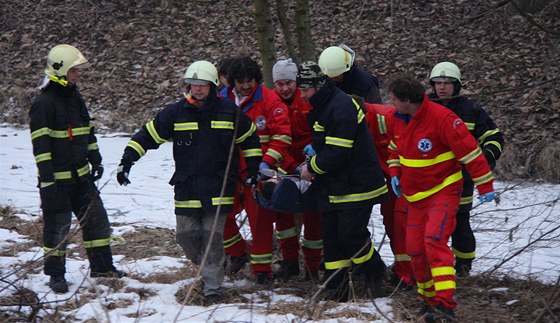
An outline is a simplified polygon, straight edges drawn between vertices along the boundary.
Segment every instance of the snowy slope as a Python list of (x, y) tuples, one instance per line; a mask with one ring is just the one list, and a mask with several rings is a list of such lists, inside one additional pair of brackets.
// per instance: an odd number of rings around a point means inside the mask
[[(529, 277), (546, 282), (554, 282), (560, 274), (560, 205), (560, 185), (530, 182), (496, 182), (496, 190), (499, 194), (500, 204), (492, 203), (476, 206), (473, 212), (472, 224), (477, 238), (477, 259), (474, 265), (474, 273), (493, 271), (518, 277)], [(122, 279), (131, 288), (144, 288), (156, 291), (155, 296), (140, 300), (135, 293), (112, 292), (110, 287), (96, 284), (87, 278), (88, 263), (83, 259), (71, 257), (67, 263), (67, 279), (71, 282), (70, 293), (91, 294), (92, 287), (100, 297), (69, 312), (77, 319), (99, 318), (103, 321), (116, 322), (138, 321), (142, 322), (195, 321), (247, 321), (288, 322), (299, 317), (295, 310), (293, 315), (270, 314), (266, 309), (276, 302), (300, 302), (299, 297), (273, 291), (262, 291), (245, 297), (255, 300), (251, 309), (244, 304), (223, 304), (211, 307), (184, 306), (178, 304), (174, 295), (178, 289), (193, 280), (189, 279), (175, 284), (152, 284), (129, 278)], [(174, 228), (173, 191), (168, 182), (174, 167), (170, 143), (163, 144), (159, 150), (151, 151), (133, 166), (130, 177), (132, 184), (122, 188), (115, 180), (116, 168), (130, 135), (112, 134), (98, 137), (100, 149), (104, 158), (105, 174), (99, 182), (102, 198), (113, 223), (125, 224), (114, 228), (114, 234), (118, 236), (139, 226)], [(5, 126), (0, 128), (0, 205), (8, 205), (25, 212), (18, 216), (27, 221), (38, 221), (36, 215), (40, 214), (38, 190), (36, 186), (36, 171), (28, 129), (19, 130)], [(159, 271), (163, 272), (190, 266), (185, 258), (157, 257), (141, 259), (128, 259), (120, 255), (114, 255), (118, 267), (140, 276)], [(20, 278), (18, 283), (38, 293), (39, 297), (54, 301), (64, 299), (70, 295), (54, 295), (47, 286), (47, 277), (39, 272)], [(14, 257), (0, 257), (0, 273), (3, 277), (26, 261), (40, 258), (43, 254), (39, 245)], [(375, 206), (371, 220), (374, 242), (387, 264), (392, 262), (388, 241), (383, 239), (384, 234), (378, 209)], [(27, 238), (0, 228), (0, 248), (7, 248)], [(349, 308), (366, 313), (378, 313), (372, 302), (361, 304), (342, 304), (331, 310), (343, 313)], [(391, 299), (385, 298), (375, 301), (383, 312), (391, 315)], [(234, 288), (252, 283), (246, 280), (234, 280), (226, 278), (225, 288)], [(109, 301), (125, 301), (129, 305), (109, 311), (103, 310)], [(9, 295), (13, 290), (4, 282), (0, 282), (0, 296)], [(386, 320), (378, 314), (379, 322)], [(244, 235), (250, 234), (245, 227)], [(345, 322), (356, 319), (344, 318)]]

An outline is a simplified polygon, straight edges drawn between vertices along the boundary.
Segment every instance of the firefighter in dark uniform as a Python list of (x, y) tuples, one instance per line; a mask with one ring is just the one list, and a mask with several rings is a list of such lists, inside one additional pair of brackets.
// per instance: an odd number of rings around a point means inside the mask
[(319, 57), (318, 64), (321, 68), (322, 72), (328, 76), (334, 83), (337, 87), (347, 94), (356, 95), (362, 98), (366, 103), (372, 103), (381, 104), (382, 100), (379, 88), (379, 82), (377, 77), (367, 72), (355, 63), (355, 52), (346, 45), (342, 44), (338, 46), (331, 46), (325, 49)]
[(324, 75), (316, 63), (308, 61), (301, 64), (298, 72), (297, 83), (304, 98), (314, 107), (307, 116), (312, 132), (312, 144), (304, 147), (304, 153), (310, 157), (308, 163), (302, 166), (301, 177), (306, 180), (313, 180), (319, 191), (319, 209), (323, 216), (323, 240), (325, 264), (326, 289), (323, 298), (343, 301), (347, 299), (348, 281), (345, 276), (347, 272), (354, 276), (361, 276), (375, 297), (381, 296), (381, 283), (384, 276), (386, 267), (372, 243), (368, 225), (373, 205), (385, 201), (388, 197), (388, 191), (383, 174), (376, 155), (374, 143), (365, 120), (365, 114), (359, 104), (335, 86), (333, 82)]
[[(430, 75), (430, 84), (433, 90), (428, 97), (432, 100), (447, 107), (458, 115), (467, 126), (471, 133), (478, 142), (492, 170), (502, 153), (504, 145), (504, 139), (501, 132), (485, 110), (478, 104), (464, 97), (458, 97), (462, 86), (460, 69), (452, 62), (441, 62), (434, 66)], [(457, 225), (452, 237), (452, 247), (455, 258), (455, 268), (457, 276), (468, 276), (470, 272), (475, 255), (476, 241), (470, 223), (470, 212), (472, 208), (474, 183), (467, 171), (463, 169), (464, 184), (458, 213), (456, 217)]]
[[(132, 164), (139, 159), (150, 149), (156, 149), (170, 139), (173, 143), (173, 154), (176, 169), (170, 181), (175, 191), (175, 210), (177, 225), (176, 238), (189, 260), (201, 268), (205, 305), (219, 303), (223, 298), (221, 287), (224, 277), (224, 259), (223, 232), (227, 213), (232, 211), (240, 156), (241, 152), (247, 163), (248, 178), (244, 180), (249, 185), (256, 186), (258, 167), (262, 157), (261, 147), (255, 126), (251, 120), (232, 103), (217, 96), (216, 88), (219, 84), (218, 72), (214, 65), (207, 61), (196, 61), (189, 66), (185, 74), (185, 91), (184, 98), (162, 110), (136, 134), (132, 138), (125, 149), (117, 175), (118, 184), (125, 185), (130, 183), (128, 177)], [(209, 256), (204, 258), (207, 247)]]
[(89, 63), (79, 50), (72, 46), (63, 44), (53, 47), (48, 53), (46, 75), (40, 87), (41, 92), (32, 105), (30, 112), (30, 128), (34, 155), (38, 169), (40, 194), (44, 225), (43, 230), (43, 248), (45, 252), (44, 273), (50, 276), (49, 286), (55, 293), (64, 293), (68, 291), (68, 285), (65, 279), (65, 253), (72, 213), (76, 214), (79, 221), (90, 265), (90, 277), (121, 277), (126, 275), (113, 266), (110, 235), (111, 231), (108, 217), (94, 182), (102, 176), (103, 171), (102, 160), (94, 133), (93, 120), (89, 114), (84, 101), (75, 84), (81, 73), (81, 69), (87, 67)]

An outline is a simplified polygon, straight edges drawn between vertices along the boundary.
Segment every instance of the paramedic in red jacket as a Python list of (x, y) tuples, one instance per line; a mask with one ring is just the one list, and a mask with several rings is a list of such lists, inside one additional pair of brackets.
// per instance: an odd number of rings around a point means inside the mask
[[(223, 89), (221, 93), (224, 98), (233, 102), (255, 123), (260, 140), (263, 157), (258, 169), (274, 169), (282, 162), (282, 158), (286, 155), (291, 144), (291, 130), (287, 107), (275, 93), (261, 85), (262, 74), (256, 61), (248, 57), (239, 57), (231, 61), (227, 73), (229, 86)], [(244, 209), (248, 216), (252, 234), (252, 242), (250, 256), (250, 262), (258, 284), (268, 284), (272, 278), (272, 255), (273, 223), (276, 217), (276, 212), (259, 207), (253, 196), (253, 190), (240, 180), (235, 198), (234, 211), (228, 215), (224, 231), (224, 246), (231, 257), (231, 263), (228, 272), (233, 273), (239, 271), (248, 259), (246, 252), (247, 244), (240, 235), (235, 216)], [(239, 169), (239, 179), (247, 178), (246, 166), (242, 159)]]
[[(410, 258), (406, 253), (406, 242), (405, 238), (406, 232), (406, 204), (403, 198), (397, 198), (389, 184), (388, 187), (390, 199), (388, 201), (381, 203), (380, 211), (383, 218), (386, 233), (390, 240), (390, 244), (395, 260), (392, 270), (394, 275), (390, 278), (395, 285), (402, 284), (401, 286), (408, 289), (414, 285), (414, 280), (410, 263)], [(391, 118), (396, 112), (396, 108), (392, 106), (388, 105), (367, 103), (357, 96), (351, 96), (358, 102), (365, 107), (366, 113), (366, 120), (371, 134), (374, 140), (376, 151), (385, 177), (388, 184), (390, 181), (389, 170), (387, 162), (389, 155), (388, 147), (389, 145), (389, 138), (387, 134), (387, 120)]]
[(448, 245), (449, 239), (455, 228), (456, 222), (456, 215), (460, 200), (463, 181), (461, 164), (466, 167), (478, 189), (480, 202), (487, 202), (494, 199), (493, 182), (494, 177), (480, 148), (461, 119), (454, 113), (445, 107), (430, 101), (424, 92), (424, 87), (420, 82), (409, 76), (399, 76), (390, 82), (388, 87), (391, 101), (398, 111), (390, 121), (388, 131), (391, 140), (390, 147), (389, 169), (392, 180), (392, 187), (397, 196), (404, 196), (408, 206), (408, 216), (406, 243), (408, 255), (412, 258), (411, 263), (417, 283), (419, 296), (425, 301), (426, 322), (434, 322), (441, 319), (454, 319), (456, 279), (454, 269), (454, 256)]
[[(274, 91), (283, 101), (287, 106), (290, 119), (292, 134), (292, 144), (289, 149), (289, 153), (285, 155), (281, 164), (278, 169), (281, 173), (288, 174), (299, 173), (300, 165), (306, 160), (303, 151), (304, 147), (312, 142), (311, 131), (307, 119), (307, 115), (312, 108), (310, 104), (302, 98), (300, 89), (297, 88), (296, 79), (298, 70), (297, 65), (290, 59), (278, 61), (273, 67), (273, 79), (275, 87)], [(286, 278), (299, 274), (299, 250), (298, 233), (293, 213), (279, 213), (276, 222), (276, 233), (279, 242), (283, 260), (280, 269), (275, 272), (275, 276)], [(319, 212), (305, 212), (301, 214), (304, 230), (302, 245), (303, 257), (305, 268), (305, 280), (318, 279), (318, 272), (321, 260), (322, 244), (322, 219)]]

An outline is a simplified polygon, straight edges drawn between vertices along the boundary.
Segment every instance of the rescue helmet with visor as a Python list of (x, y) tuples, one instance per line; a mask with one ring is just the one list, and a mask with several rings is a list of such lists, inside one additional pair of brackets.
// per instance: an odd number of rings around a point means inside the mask
[(325, 49), (321, 54), (319, 58), (318, 63), (323, 73), (332, 78), (343, 74), (351, 69), (354, 63), (355, 56), (355, 52), (347, 46), (343, 44), (337, 46), (331, 46)]
[(203, 60), (199, 60), (192, 63), (187, 69), (184, 75), (185, 83), (192, 85), (208, 85), (212, 83), (216, 86), (220, 85), (219, 84), (218, 72), (215, 66), (211, 63), (207, 61)]

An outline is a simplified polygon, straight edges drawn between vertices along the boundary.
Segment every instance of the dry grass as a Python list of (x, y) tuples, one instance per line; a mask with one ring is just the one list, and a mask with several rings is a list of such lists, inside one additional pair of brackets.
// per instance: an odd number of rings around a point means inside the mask
[(543, 171), (544, 179), (553, 183), (560, 183), (560, 168), (558, 164), (560, 160), (560, 144), (554, 145), (555, 144), (550, 144), (544, 148), (538, 153), (533, 165), (536, 167), (535, 172)]
[[(548, 285), (532, 280), (513, 279), (506, 277), (473, 276), (458, 279), (456, 298), (458, 305), (456, 312), (458, 321), (465, 322), (519, 323), (524, 322), (560, 322), (560, 285)], [(256, 312), (281, 315), (295, 315), (304, 320), (318, 320), (337, 319), (341, 317), (352, 318), (358, 321), (368, 321), (380, 319), (383, 313), (367, 310), (364, 306), (372, 301), (366, 297), (356, 297), (348, 302), (357, 306), (349, 306), (341, 310), (338, 302), (314, 302), (312, 298), (318, 289), (318, 283), (306, 282), (293, 279), (286, 281), (276, 281), (268, 287), (250, 283), (226, 289), (224, 303), (233, 304), (239, 308), (250, 309)], [(16, 292), (9, 296), (0, 298), (0, 320), (7, 322), (33, 321), (56, 322), (74, 319), (63, 312), (75, 310), (99, 297), (98, 285), (112, 293), (135, 293), (142, 301), (157, 296), (157, 291), (149, 288), (137, 288), (128, 286), (126, 280), (112, 279), (96, 279), (96, 285), (58, 303), (42, 304), (35, 292), (24, 288), (16, 288)], [(185, 256), (176, 244), (173, 229), (136, 227), (134, 232), (125, 233), (126, 243), (118, 246), (118, 253), (132, 259), (142, 259), (148, 257), (164, 255), (179, 258)], [(420, 322), (424, 320), (419, 313), (422, 303), (414, 291), (401, 291), (387, 285), (386, 294), (391, 300), (395, 322)], [(170, 284), (187, 281), (196, 276), (197, 267), (186, 261), (183, 267), (156, 273), (146, 276), (129, 276), (143, 283), (155, 283)], [(27, 222), (14, 215), (18, 211), (4, 206), (0, 211), (0, 228), (11, 229), (28, 236), (36, 246), (41, 244), (37, 231), (38, 222)], [(178, 302), (187, 305), (203, 306), (202, 287), (200, 281), (194, 281), (179, 288), (175, 296)], [(103, 305), (107, 311), (130, 306), (133, 301), (126, 299), (107, 300)], [(302, 298), (300, 301), (280, 302), (272, 302), (270, 291), (277, 295), (291, 295)], [(254, 280), (248, 265), (243, 270), (231, 277), (236, 280), (243, 279)], [(153, 310), (148, 309), (126, 315), (131, 318), (141, 318), (153, 315)], [(12, 253), (5, 252), (4, 256), (16, 256), (18, 252), (12, 247)], [(14, 306), (19, 306), (20, 310), (13, 310)]]
[[(472, 276), (458, 279), (457, 284), (456, 300), (458, 304), (456, 311), (456, 315), (459, 322), (481, 322), (504, 323), (541, 322), (559, 322), (560, 312), (560, 286), (547, 285), (536, 281), (515, 279), (507, 277), (502, 278), (481, 276)], [(408, 292), (397, 292), (392, 295), (394, 312), (397, 319), (406, 322), (417, 322), (422, 320), (419, 314), (422, 303), (413, 290)]]
[(32, 87), (21, 87), (16, 85), (14, 86), (10, 86), (0, 91), (0, 111), (4, 112), (0, 116), (4, 123), (5, 122), (14, 125), (27, 125), (29, 121), (28, 118), (28, 110), (32, 103), (37, 93)]
[(9, 206), (0, 206), (0, 228), (15, 232), (26, 237), (30, 242), (20, 242), (11, 244), (10, 248), (6, 248), (0, 249), (0, 256), (14, 256), (19, 252), (28, 250), (32, 247), (37, 246), (42, 244), (42, 224), (38, 221), (25, 221), (15, 215), (19, 211)]
[(508, 147), (498, 162), (495, 170), (498, 176), (508, 180), (512, 180), (522, 178), (529, 178), (542, 179), (552, 183), (560, 183), (560, 168), (557, 163), (560, 159), (560, 145), (549, 142), (542, 142), (536, 142), (532, 145), (528, 147)]
[(113, 253), (118, 254), (124, 254), (132, 259), (147, 258), (157, 256), (166, 256), (178, 258), (184, 255), (183, 252), (176, 242), (175, 237), (175, 231), (167, 228), (155, 228), (135, 226), (134, 231), (125, 233), (121, 236), (126, 242), (122, 244), (118, 244), (113, 247)]
[(192, 283), (185, 285), (178, 289), (175, 295), (177, 302), (181, 304), (186, 305), (203, 306), (204, 299), (202, 294), (202, 290), (203, 286), (201, 281), (197, 281)]

